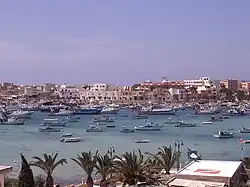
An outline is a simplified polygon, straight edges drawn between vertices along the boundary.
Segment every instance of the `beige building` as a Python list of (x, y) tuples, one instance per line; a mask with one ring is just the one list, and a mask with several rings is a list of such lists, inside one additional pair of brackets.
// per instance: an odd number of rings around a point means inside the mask
[(238, 80), (228, 79), (229, 80), (224, 80), (220, 82), (221, 88), (223, 86), (228, 89), (235, 92), (236, 91), (238, 90), (239, 85), (239, 81)]

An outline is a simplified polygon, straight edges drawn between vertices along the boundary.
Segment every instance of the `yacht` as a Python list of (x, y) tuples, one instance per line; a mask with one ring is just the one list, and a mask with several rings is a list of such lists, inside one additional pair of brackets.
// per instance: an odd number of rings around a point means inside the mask
[(24, 125), (25, 121), (26, 120), (18, 118), (12, 117), (10, 118), (9, 118), (5, 120), (1, 119), (0, 124), (1, 125)]
[(246, 128), (243, 126), (242, 125), (242, 129), (239, 130), (239, 133), (250, 133), (250, 128)]
[(215, 136), (213, 137), (222, 139), (233, 138), (234, 137), (234, 133), (230, 132), (222, 131), (218, 131), (218, 133), (213, 135)]
[(20, 110), (16, 111), (13, 111), (10, 115), (10, 117), (23, 118), (30, 118), (31, 116), (34, 112), (35, 111), (25, 111)]
[(135, 129), (130, 129), (125, 126), (124, 125), (120, 131), (122, 133), (131, 133), (135, 132)]
[(82, 140), (82, 138), (80, 137), (66, 137), (60, 140), (62, 141), (60, 142), (65, 143), (70, 143), (81, 142)]
[(56, 118), (52, 119), (44, 119), (43, 123), (41, 124), (44, 126), (59, 127), (63, 127), (67, 126), (67, 121), (66, 121)]
[(86, 130), (86, 132), (104, 132), (104, 129), (99, 127), (100, 126), (94, 125), (90, 125)]
[(119, 108), (109, 107), (104, 107), (101, 111), (102, 114), (117, 114), (119, 110)]
[(63, 109), (61, 109), (57, 112), (53, 112), (48, 115), (53, 116), (69, 116), (73, 115), (74, 112), (69, 110)]
[(179, 121), (179, 123), (174, 126), (176, 127), (197, 127), (197, 123), (190, 123), (181, 121), (180, 123)]
[(44, 127), (39, 128), (39, 132), (61, 132), (62, 130), (62, 128), (56, 128), (48, 126)]
[(152, 123), (147, 123), (143, 125), (136, 126), (134, 129), (137, 131), (161, 131), (161, 130), (163, 126), (157, 125), (159, 124), (154, 124), (151, 122)]

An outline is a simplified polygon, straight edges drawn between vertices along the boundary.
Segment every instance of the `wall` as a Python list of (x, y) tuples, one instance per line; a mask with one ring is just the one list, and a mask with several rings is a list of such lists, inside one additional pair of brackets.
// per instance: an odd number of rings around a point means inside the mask
[(4, 172), (0, 172), (0, 187), (4, 187), (4, 181), (5, 177)]

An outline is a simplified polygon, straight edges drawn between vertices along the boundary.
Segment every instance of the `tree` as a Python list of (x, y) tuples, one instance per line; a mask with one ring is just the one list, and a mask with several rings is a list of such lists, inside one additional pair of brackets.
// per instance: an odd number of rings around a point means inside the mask
[(162, 146), (164, 147), (158, 149), (160, 150), (155, 154), (149, 153), (147, 152), (146, 154), (150, 155), (150, 156), (156, 160), (157, 160), (157, 164), (160, 168), (158, 169), (164, 169), (166, 172), (166, 174), (170, 174), (170, 170), (173, 166), (174, 164), (177, 160), (180, 155), (181, 154), (172, 149), (172, 147)]
[(98, 154), (96, 158), (96, 160), (97, 162), (95, 167), (97, 171), (96, 170), (96, 174), (100, 174), (102, 178), (101, 177), (100, 187), (107, 187), (108, 185), (107, 177), (111, 174), (113, 165), (112, 158), (107, 154), (106, 154), (103, 156), (99, 154)]
[(150, 172), (150, 163), (145, 160), (140, 150), (138, 150), (138, 154), (137, 155), (135, 151), (131, 152), (127, 152), (120, 157), (118, 156), (117, 155), (114, 161), (114, 170), (116, 171), (115, 180), (123, 182), (123, 186), (130, 185), (136, 185), (138, 181), (139, 182), (145, 182), (149, 184), (153, 184), (158, 183), (158, 179)]
[(247, 169), (250, 169), (250, 158), (248, 157), (244, 157), (242, 161)]
[(25, 158), (23, 154), (21, 154), (22, 165), (21, 170), (19, 174), (19, 175), (18, 179), (19, 177), (18, 186), (21, 187), (34, 187), (35, 185), (33, 174), (32, 169), (31, 171), (30, 166)]
[(85, 172), (87, 175), (87, 182), (86, 180), (87, 187), (93, 187), (93, 180), (92, 175), (94, 168), (95, 168), (97, 159), (98, 152), (97, 150), (94, 156), (90, 150), (89, 152), (85, 152), (81, 153), (81, 155), (78, 154), (76, 158), (72, 158), (72, 160), (78, 164)]
[(59, 159), (57, 162), (57, 158), (58, 154), (57, 152), (54, 156), (53, 152), (51, 155), (43, 154), (44, 160), (38, 157), (34, 157), (32, 158), (36, 160), (30, 163), (32, 164), (30, 165), (35, 166), (43, 170), (46, 174), (47, 175), (46, 180), (46, 187), (53, 187), (53, 183), (54, 183), (52, 175), (53, 171), (60, 165), (67, 164), (67, 163), (66, 159)]

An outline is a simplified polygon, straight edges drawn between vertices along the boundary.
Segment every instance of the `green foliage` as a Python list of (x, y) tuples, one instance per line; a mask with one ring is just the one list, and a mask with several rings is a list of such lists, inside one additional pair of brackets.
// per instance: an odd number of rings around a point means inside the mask
[(34, 187), (35, 185), (33, 174), (32, 170), (31, 170), (29, 165), (27, 161), (23, 155), (21, 154), (22, 165), (21, 170), (19, 174), (18, 187)]
[(5, 183), (5, 187), (17, 187), (18, 185), (18, 179), (16, 178), (12, 178), (6, 177), (4, 183)]

